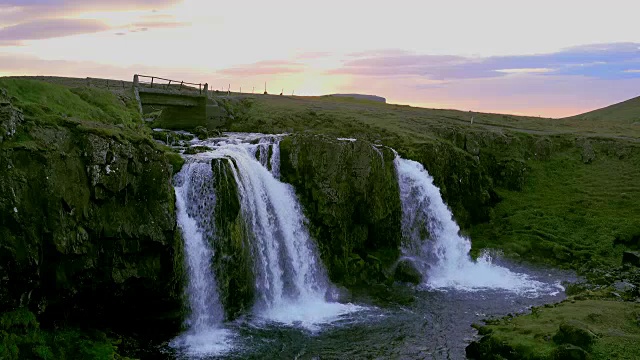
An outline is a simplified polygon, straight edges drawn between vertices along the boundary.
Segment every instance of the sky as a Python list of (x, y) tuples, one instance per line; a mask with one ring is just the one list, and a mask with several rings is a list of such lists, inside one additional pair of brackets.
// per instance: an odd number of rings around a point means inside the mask
[(391, 103), (428, 107), (555, 117), (569, 116), (640, 96), (640, 3), (634, 0), (589, 1), (559, 0), (410, 1), (310, 0), (230, 1), (208, 0), (0, 0), (0, 76), (19, 75), (43, 75), (129, 79), (136, 73), (198, 83), (207, 82), (211, 88), (247, 92), (263, 92), (266, 81), (268, 92), (301, 95), (319, 95), (333, 93), (362, 93), (383, 96)]

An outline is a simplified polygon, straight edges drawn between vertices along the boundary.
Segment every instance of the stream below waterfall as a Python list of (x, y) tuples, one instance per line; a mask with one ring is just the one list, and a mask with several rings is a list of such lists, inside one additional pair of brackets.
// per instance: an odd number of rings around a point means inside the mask
[[(483, 290), (485, 291), (430, 290), (398, 285), (387, 291), (378, 293), (373, 289), (356, 291), (351, 301), (366, 308), (358, 312), (345, 315), (336, 321), (320, 325), (317, 330), (311, 331), (301, 326), (284, 326), (276, 322), (264, 322), (249, 316), (225, 324), (225, 329), (234, 335), (230, 344), (223, 354), (201, 354), (197, 356), (164, 346), (162, 348), (165, 359), (465, 359), (465, 348), (477, 333), (470, 325), (491, 317), (499, 317), (524, 311), (531, 307), (561, 301), (565, 297), (563, 291), (531, 297), (521, 296), (508, 291)], [(564, 280), (573, 280), (571, 273), (519, 267), (512, 265), (508, 267), (528, 274), (537, 280), (552, 283)]]
[[(350, 297), (334, 295), (336, 287), (329, 281), (312, 239), (306, 228), (306, 220), (291, 186), (279, 181), (279, 136), (255, 134), (228, 134), (227, 137), (191, 142), (211, 150), (188, 157), (182, 171), (176, 177), (176, 201), (179, 226), (185, 239), (186, 265), (189, 279), (186, 291), (191, 311), (183, 334), (150, 349), (150, 357), (170, 359), (358, 359), (362, 358), (427, 359), (464, 359), (464, 350), (477, 332), (469, 325), (487, 318), (526, 311), (531, 307), (562, 300), (565, 296), (561, 282), (575, 280), (571, 273), (514, 264), (486, 254), (476, 260), (469, 258), (470, 241), (459, 234), (459, 228), (426, 170), (418, 163), (396, 157), (395, 163), (403, 209), (403, 234), (402, 259), (410, 261), (423, 276), (423, 283), (415, 286), (397, 284), (390, 288), (381, 286), (353, 290)], [(228, 161), (238, 188), (243, 217), (252, 235), (256, 297), (253, 309), (233, 321), (225, 322), (211, 263), (214, 252), (206, 242), (216, 231), (207, 217), (216, 201), (211, 166), (211, 160)]]

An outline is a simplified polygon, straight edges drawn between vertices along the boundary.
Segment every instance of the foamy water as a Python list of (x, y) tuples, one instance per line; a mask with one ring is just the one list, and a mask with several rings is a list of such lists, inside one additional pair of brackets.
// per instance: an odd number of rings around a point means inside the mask
[(231, 332), (223, 328), (222, 322), (224, 314), (219, 298), (215, 275), (211, 269), (211, 264), (213, 253), (209, 243), (215, 232), (213, 225), (208, 219), (215, 206), (216, 199), (214, 190), (213, 175), (210, 163), (190, 160), (183, 167), (180, 173), (176, 177), (175, 187), (177, 220), (184, 242), (186, 266), (188, 277), (187, 295), (190, 313), (186, 321), (187, 331), (171, 341), (170, 346), (178, 349), (192, 357), (225, 353), (233, 349)]
[(281, 135), (232, 134), (226, 138), (208, 139), (196, 144), (208, 146), (211, 150), (188, 157), (187, 162), (176, 178), (176, 199), (178, 223), (184, 237), (189, 281), (187, 291), (191, 313), (187, 321), (188, 331), (171, 341), (171, 346), (190, 356), (215, 356), (231, 351), (234, 347), (234, 334), (225, 328), (222, 321), (224, 313), (219, 300), (215, 275), (211, 270), (213, 251), (209, 244), (216, 239), (214, 224), (210, 220), (216, 203), (215, 182), (211, 167), (212, 161), (221, 162), (230, 169), (237, 186), (243, 219), (252, 234), (251, 253), (254, 265), (256, 297), (253, 311), (255, 319), (260, 322), (272, 322), (314, 331), (319, 330), (321, 325), (337, 321), (347, 314), (358, 311), (363, 307), (326, 300), (325, 295), (332, 286), (317, 252), (316, 246), (306, 227), (306, 220), (292, 186), (279, 181), (280, 158), (279, 145)]
[(491, 257), (485, 253), (475, 261), (470, 257), (471, 241), (459, 234), (460, 229), (442, 198), (439, 189), (433, 184), (433, 179), (420, 163), (396, 156), (395, 163), (399, 184), (403, 214), (402, 224), (404, 241), (402, 248), (403, 255), (406, 259), (410, 259), (423, 276), (425, 280), (424, 286), (431, 289), (454, 289), (462, 291), (474, 291), (496, 289), (509, 291), (525, 296), (539, 296), (565, 290), (559, 283), (546, 283), (532, 278), (526, 274), (514, 272), (505, 267), (494, 264)]

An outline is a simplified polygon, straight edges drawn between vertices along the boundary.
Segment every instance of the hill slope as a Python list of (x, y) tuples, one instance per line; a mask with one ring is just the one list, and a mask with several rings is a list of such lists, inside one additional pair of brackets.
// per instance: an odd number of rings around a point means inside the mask
[(592, 121), (606, 121), (611, 123), (630, 124), (634, 124), (640, 127), (640, 96), (618, 103), (606, 107), (581, 114), (566, 118), (566, 120), (573, 119)]

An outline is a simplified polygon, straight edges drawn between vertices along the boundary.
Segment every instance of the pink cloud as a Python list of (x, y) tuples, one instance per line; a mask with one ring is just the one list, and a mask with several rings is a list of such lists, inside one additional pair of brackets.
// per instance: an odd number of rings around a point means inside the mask
[(3, 0), (0, 4), (0, 23), (12, 25), (37, 19), (67, 17), (74, 14), (93, 11), (117, 11), (140, 10), (148, 10), (163, 9), (182, 2), (182, 0)]
[(230, 76), (242, 76), (246, 77), (262, 75), (281, 74), (300, 73), (304, 71), (305, 66), (301, 63), (286, 61), (272, 60), (258, 62), (253, 64), (238, 66), (218, 71), (219, 74)]
[(387, 102), (434, 108), (442, 108), (511, 114), (519, 114), (535, 116), (558, 117), (570, 116), (602, 107), (640, 95), (640, 78), (620, 79), (602, 79), (579, 76), (540, 76), (532, 74), (513, 74), (495, 78), (461, 79), (453, 81), (431, 83), (418, 76), (396, 77), (382, 77), (352, 76), (350, 83), (338, 90), (342, 92), (372, 93), (387, 98)]
[(47, 19), (43, 20), (38, 20), (0, 28), (0, 41), (14, 42), (24, 40), (36, 40), (61, 37), (86, 33), (93, 33), (108, 30), (108, 26), (100, 21), (84, 19)]

